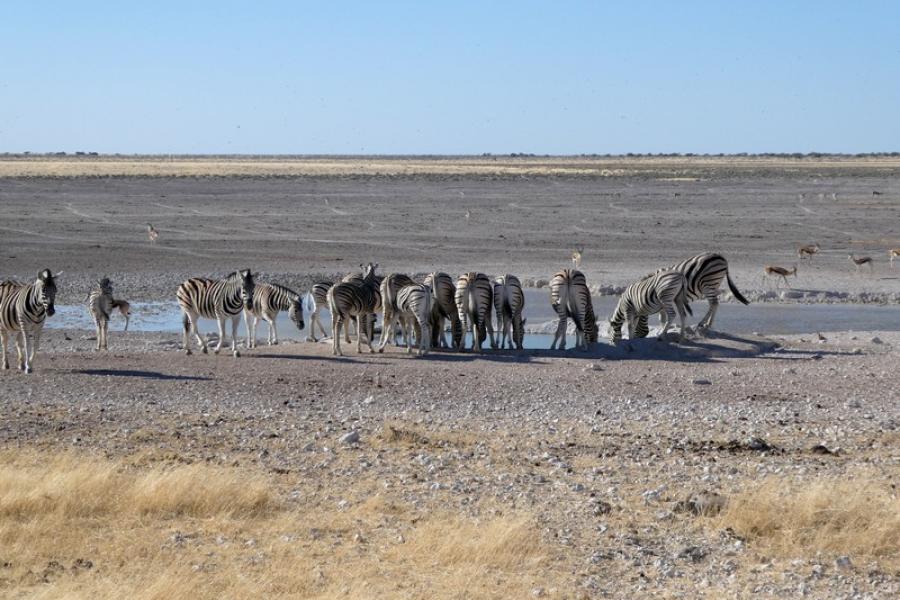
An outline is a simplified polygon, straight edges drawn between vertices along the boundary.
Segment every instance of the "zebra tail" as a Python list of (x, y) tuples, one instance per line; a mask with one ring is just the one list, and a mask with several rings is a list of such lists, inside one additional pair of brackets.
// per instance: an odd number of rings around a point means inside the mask
[(726, 271), (726, 277), (729, 289), (735, 298), (743, 304), (748, 305), (749, 301), (744, 297), (736, 287), (733, 282), (730, 276), (730, 273)]

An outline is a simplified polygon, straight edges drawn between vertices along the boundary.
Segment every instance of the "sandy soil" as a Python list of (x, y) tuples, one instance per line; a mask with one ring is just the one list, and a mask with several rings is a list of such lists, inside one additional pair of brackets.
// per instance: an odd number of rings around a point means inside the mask
[[(615, 349), (605, 344), (592, 353), (536, 351), (485, 355), (438, 353), (417, 360), (392, 347), (384, 354), (332, 358), (328, 344), (289, 343), (230, 356), (183, 356), (173, 335), (111, 332), (109, 353), (94, 353), (87, 331), (47, 330), (34, 375), (0, 372), (0, 448), (82, 452), (158, 462), (194, 462), (244, 466), (277, 476), (288, 494), (320, 509), (344, 510), (378, 494), (411, 507), (416, 516), (444, 511), (473, 517), (520, 512), (534, 516), (553, 571), (533, 573), (533, 597), (896, 597), (900, 589), (897, 539), (881, 549), (782, 548), (763, 535), (751, 535), (721, 516), (692, 514), (691, 494), (719, 494), (728, 501), (773, 480), (801, 487), (844, 480), (877, 487), (896, 501), (900, 417), (895, 372), (900, 333), (838, 333), (782, 339), (719, 337), (676, 346), (649, 340)], [(818, 241), (824, 250), (800, 275), (804, 289), (895, 294), (897, 281), (887, 268), (886, 247), (898, 244), (894, 209), (900, 185), (889, 173), (830, 169), (826, 172), (752, 174), (715, 171), (700, 181), (665, 181), (649, 177), (522, 177), (444, 176), (324, 178), (0, 178), (0, 252), (3, 275), (25, 276), (45, 266), (64, 271), (60, 302), (79, 302), (93, 276), (111, 275), (120, 294), (136, 301), (168, 298), (186, 275), (222, 273), (246, 265), (301, 285), (312, 276), (350, 271), (361, 261), (377, 260), (386, 271), (480, 270), (539, 278), (566, 264), (573, 245), (585, 245), (584, 267), (592, 282), (621, 286), (648, 270), (696, 252), (718, 249), (729, 258), (741, 289), (763, 291), (758, 272), (764, 263), (792, 264), (796, 244)], [(845, 255), (851, 250), (880, 257), (874, 275), (856, 276)], [(148, 244), (143, 230), (150, 221), (162, 232), (158, 244)], [(363, 534), (381, 544), (382, 529)]]

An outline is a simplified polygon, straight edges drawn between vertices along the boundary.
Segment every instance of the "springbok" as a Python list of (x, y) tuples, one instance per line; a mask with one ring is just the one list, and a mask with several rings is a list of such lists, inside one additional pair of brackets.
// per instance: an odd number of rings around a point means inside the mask
[(851, 261), (856, 265), (856, 271), (859, 272), (860, 267), (865, 264), (868, 264), (870, 268), (870, 271), (874, 271), (873, 260), (870, 256), (865, 256), (857, 258), (854, 254), (850, 254), (847, 258)]
[(573, 251), (571, 255), (571, 259), (573, 263), (576, 270), (580, 268), (580, 264), (583, 256), (583, 247), (577, 247)]
[(151, 243), (155, 243), (159, 237), (159, 233), (153, 226), (153, 225), (148, 223), (147, 228), (148, 238)]
[(894, 259), (898, 257), (900, 257), (900, 248), (893, 248), (889, 250), (890, 265), (892, 269), (894, 266)]
[(798, 249), (798, 256), (800, 260), (807, 258), (812, 261), (812, 256), (820, 252), (820, 247), (816, 242), (815, 244), (807, 245), (803, 246)]
[[(791, 287), (786, 277), (789, 275), (793, 275), (796, 279), (797, 275), (797, 265), (795, 264), (792, 270), (777, 266), (768, 265), (764, 267), (764, 273), (763, 277), (764, 279), (770, 276), (781, 276), (788, 287)], [(776, 287), (778, 285), (776, 279)]]

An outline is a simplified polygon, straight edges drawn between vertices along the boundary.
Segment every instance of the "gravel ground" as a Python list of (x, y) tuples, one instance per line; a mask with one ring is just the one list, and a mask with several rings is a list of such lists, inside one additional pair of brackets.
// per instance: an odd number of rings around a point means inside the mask
[(496, 509), (539, 513), (545, 542), (571, 565), (571, 586), (591, 596), (632, 597), (649, 594), (730, 596), (893, 597), (900, 588), (898, 573), (852, 556), (853, 568), (840, 568), (832, 556), (779, 556), (679, 511), (679, 502), (697, 491), (728, 495), (776, 474), (793, 478), (846, 477), (866, 468), (887, 485), (900, 475), (899, 424), (895, 369), (900, 333), (824, 333), (826, 340), (728, 337), (693, 341), (681, 347), (649, 340), (616, 350), (604, 345), (594, 353), (535, 351), (484, 355), (436, 353), (419, 360), (391, 347), (385, 354), (332, 358), (329, 344), (293, 343), (246, 352), (238, 360), (227, 354), (184, 357), (170, 335), (113, 334), (108, 354), (93, 352), (87, 332), (53, 330), (49, 335), (33, 376), (3, 372), (0, 446), (83, 450), (115, 457), (141, 455), (156, 460), (251, 465), (281, 475), (288, 485), (317, 502), (361, 501), (376, 485), (423, 511), (450, 510), (478, 515)]

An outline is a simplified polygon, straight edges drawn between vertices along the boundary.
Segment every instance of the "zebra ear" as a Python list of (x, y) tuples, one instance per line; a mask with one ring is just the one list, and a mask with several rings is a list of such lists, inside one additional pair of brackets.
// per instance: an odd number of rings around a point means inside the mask
[(38, 278), (43, 281), (47, 281), (53, 278), (51, 271), (48, 269), (44, 269), (38, 273)]

